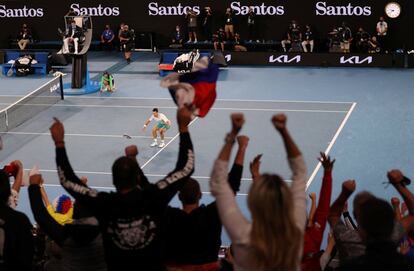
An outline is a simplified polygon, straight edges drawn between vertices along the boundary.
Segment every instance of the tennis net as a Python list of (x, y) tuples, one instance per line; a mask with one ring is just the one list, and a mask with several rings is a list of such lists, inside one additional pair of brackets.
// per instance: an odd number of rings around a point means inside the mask
[(49, 108), (64, 98), (63, 91), (62, 77), (56, 77), (49, 81), (27, 95), (0, 111), (0, 133), (5, 133), (29, 120), (41, 112)]

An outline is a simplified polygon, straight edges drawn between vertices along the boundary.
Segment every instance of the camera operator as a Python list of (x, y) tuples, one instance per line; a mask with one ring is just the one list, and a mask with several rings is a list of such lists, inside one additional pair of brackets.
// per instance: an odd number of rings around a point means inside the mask
[(349, 53), (350, 51), (350, 46), (352, 39), (352, 33), (346, 22), (343, 22), (341, 27), (338, 28), (340, 35), (340, 47), (343, 53)]
[(227, 8), (226, 10), (225, 17), (225, 27), (224, 29), (227, 40), (231, 40), (233, 38), (234, 34), (234, 22), (233, 13), (231, 8)]
[(366, 53), (368, 52), (370, 36), (368, 32), (367, 32), (361, 27), (359, 27), (358, 31), (355, 35), (355, 44), (357, 52), (362, 53)]
[(204, 37), (206, 42), (212, 40), (212, 11), (210, 7), (205, 7), (204, 11), (203, 26), (203, 31)]
[(125, 24), (122, 29), (122, 30), (119, 35), (122, 51), (124, 52), (124, 56), (127, 62), (127, 64), (130, 64), (131, 60), (132, 50), (134, 46), (134, 33), (130, 30), (128, 25)]
[(310, 47), (310, 51), (312, 54), (314, 47), (314, 37), (313, 33), (309, 24), (308, 23), (305, 27), (305, 31), (303, 35), (304, 38), (302, 44), (303, 50), (304, 52), (308, 52), (307, 47), (308, 44)]
[(187, 42), (192, 42), (194, 39), (194, 43), (198, 42), (197, 41), (197, 32), (196, 34), (197, 28), (197, 15), (195, 11), (190, 8), (187, 13), (186, 16), (187, 21), (188, 25), (188, 29), (189, 41)]
[(302, 34), (299, 26), (295, 20), (292, 20), (288, 30), (287, 33), (287, 39), (282, 40), (281, 44), (284, 51), (285, 52), (287, 52), (286, 47), (287, 43), (291, 45), (291, 47), (290, 51), (292, 51), (294, 47), (296, 47), (299, 43), (300, 49), (301, 52), (301, 46)]
[(255, 39), (256, 39), (256, 23), (255, 19), (256, 15), (252, 6), (249, 7), (249, 12), (247, 16), (248, 35), (248, 39), (250, 42)]

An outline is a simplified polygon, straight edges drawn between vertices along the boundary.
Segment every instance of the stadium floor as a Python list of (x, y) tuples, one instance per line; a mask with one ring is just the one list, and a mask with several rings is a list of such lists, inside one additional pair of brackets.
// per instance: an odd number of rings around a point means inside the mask
[[(357, 190), (369, 190), (380, 196), (389, 198), (397, 194), (392, 188), (384, 189), (382, 182), (386, 181), (386, 171), (391, 168), (400, 168), (409, 176), (414, 176), (412, 165), (414, 123), (412, 102), (414, 97), (412, 86), (414, 82), (414, 70), (399, 69), (352, 68), (332, 68), (232, 67), (221, 71), (217, 88), (218, 100), (207, 118), (194, 120), (191, 131), (196, 153), (196, 170), (194, 174), (201, 183), (204, 192), (203, 203), (211, 202), (212, 198), (208, 193), (208, 177), (225, 133), (230, 129), (229, 114), (236, 111), (245, 113), (247, 121), (242, 133), (250, 137), (250, 145), (246, 157), (242, 186), (237, 199), (242, 211), (248, 215), (246, 197), (250, 181), (248, 162), (258, 153), (263, 153), (262, 172), (276, 172), (286, 178), (290, 177), (281, 140), (270, 124), (271, 115), (284, 111), (289, 116), (289, 127), (303, 152), (308, 166), (309, 186), (308, 191), (318, 192), (322, 175), (316, 159), (319, 151), (329, 151), (337, 160), (334, 171), (333, 198), (338, 194), (341, 182), (346, 179), (357, 179)], [(167, 90), (160, 88), (157, 70), (158, 55), (150, 53), (136, 53), (130, 66), (124, 63), (119, 53), (107, 54), (96, 52), (89, 54), (89, 69), (93, 78), (105, 70), (114, 72), (117, 90), (112, 94), (93, 94), (86, 96), (69, 97), (3, 136), (4, 148), (0, 153), (0, 162), (4, 164), (15, 159), (21, 159), (27, 169), (36, 164), (42, 169), (48, 187), (47, 191), (51, 199), (64, 192), (58, 182), (55, 169), (53, 144), (47, 130), (54, 116), (62, 119), (66, 128), (69, 157), (78, 175), (86, 175), (90, 180), (89, 184), (100, 189), (112, 189), (110, 171), (112, 161), (121, 155), (124, 147), (130, 144), (137, 144), (140, 150), (139, 162), (150, 179), (156, 181), (174, 167), (178, 143), (176, 125), (167, 134), (167, 146), (162, 150), (149, 147), (151, 133), (142, 133), (140, 129), (153, 107), (157, 107), (171, 119), (175, 118), (175, 108)], [(52, 78), (46, 77), (9, 78), (2, 75), (0, 89), (0, 106), (4, 107)], [(26, 189), (22, 189), (19, 208), (32, 219)], [(178, 207), (179, 203), (175, 198), (171, 204)], [(125, 133), (131, 135), (131, 140), (123, 137)], [(61, 71), (69, 73), (70, 65)], [(226, 236), (223, 243), (229, 244)], [(64, 80), (70, 81), (70, 74)]]

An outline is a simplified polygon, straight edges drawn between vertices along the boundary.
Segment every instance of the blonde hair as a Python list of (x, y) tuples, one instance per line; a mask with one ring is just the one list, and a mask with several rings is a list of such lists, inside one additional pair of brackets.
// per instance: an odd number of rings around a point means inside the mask
[(252, 249), (254, 271), (274, 271), (278, 270), (291, 271), (298, 269), (299, 252), (302, 240), (301, 232), (296, 225), (294, 220), (292, 195), (290, 189), (286, 184), (279, 176), (265, 174), (258, 180), (253, 183), (250, 189), (248, 200), (248, 204), (252, 217), (252, 228), (250, 236), (250, 242)]

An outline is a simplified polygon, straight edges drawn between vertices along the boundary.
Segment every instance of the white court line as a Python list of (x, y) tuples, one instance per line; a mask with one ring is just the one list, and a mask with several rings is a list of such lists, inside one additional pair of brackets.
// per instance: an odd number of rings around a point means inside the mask
[[(351, 107), (349, 111), (342, 122), (335, 134), (333, 138), (329, 144), (326, 150), (325, 149), (325, 154), (329, 154), (329, 153), (336, 141), (339, 135), (347, 122), (353, 111), (356, 106), (357, 103), (354, 102)], [(307, 182), (306, 187), (307, 190), (310, 185), (311, 185), (313, 181), (321, 166), (321, 164), (319, 161), (318, 163)]]
[[(311, 101), (289, 100), (263, 100), (251, 99), (253, 100), (245, 99), (216, 99), (216, 101), (233, 102), (251, 102), (274, 103), (307, 103), (330, 104), (353, 104), (353, 102), (343, 101), (345, 102), (337, 101)], [(85, 99), (83, 100), (92, 99), (108, 99), (131, 100), (170, 100), (172, 103), (172, 98), (161, 98), (139, 97), (114, 97), (112, 96), (108, 97), (78, 96), (66, 96), (65, 98), (66, 100)], [(22, 95), (0, 95), (0, 97), (22, 97)], [(38, 96), (39, 97), (50, 98), (50, 96), (42, 96)]]
[[(209, 110), (218, 110), (241, 111), (260, 111), (283, 112), (305, 112), (312, 113), (310, 112), (317, 113), (346, 113), (349, 111), (333, 110), (312, 110), (294, 109), (260, 108), (232, 108), (228, 107), (228, 108), (213, 107)], [(78, 105), (56, 104), (51, 105), (45, 104), (25, 104), (22, 106), (38, 106), (61, 107), (77, 107), (88, 108), (86, 107), (93, 108), (128, 108), (147, 109), (151, 109), (155, 106), (140, 106), (118, 105)], [(176, 109), (176, 106), (157, 106), (157, 108), (168, 109)]]
[[(124, 135), (115, 135), (95, 134), (83, 134), (69, 133), (65, 133), (65, 136), (84, 137), (98, 137), (117, 138), (124, 138)], [(44, 133), (26, 132), (1, 132), (0, 134), (22, 135), (33, 135), (46, 136), (50, 136), (50, 133)], [(128, 135), (132, 138), (144, 138), (146, 139), (151, 138), (152, 140), (152, 136), (138, 136)], [(167, 139), (172, 139), (172, 137), (164, 137)]]
[[(141, 166), (141, 170), (142, 169), (147, 165), (160, 153), (172, 142), (181, 134), (179, 133), (177, 133), (167, 144), (156, 153), (148, 160)], [(198, 117), (194, 118), (189, 124), (188, 127), (190, 127), (197, 119), (198, 121)]]

